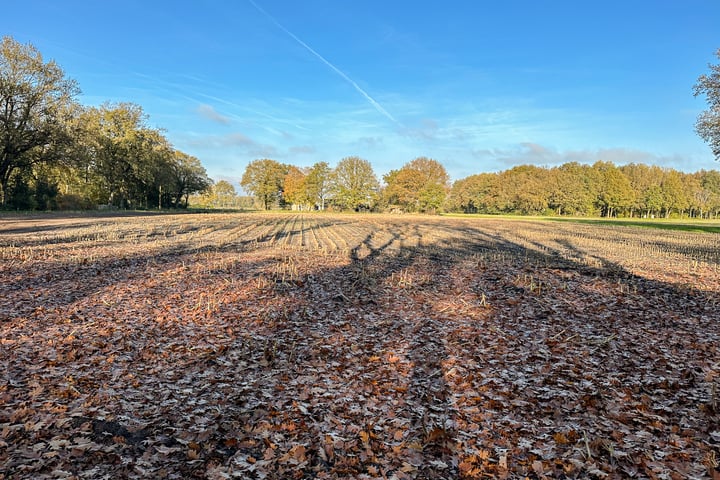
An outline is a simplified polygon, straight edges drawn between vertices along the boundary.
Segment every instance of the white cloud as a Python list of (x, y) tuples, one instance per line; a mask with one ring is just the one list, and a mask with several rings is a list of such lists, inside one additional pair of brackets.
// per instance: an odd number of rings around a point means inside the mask
[(432, 141), (437, 139), (437, 136), (440, 131), (438, 124), (435, 120), (425, 118), (420, 121), (420, 125), (416, 127), (410, 127), (402, 128), (399, 130), (399, 134), (417, 140)]
[(383, 145), (384, 141), (383, 137), (378, 136), (372, 137), (366, 136), (368, 137), (362, 137), (358, 138), (356, 143), (360, 145), (361, 147), (365, 148), (374, 149), (379, 147)]
[(234, 148), (247, 155), (266, 157), (276, 156), (278, 152), (274, 146), (259, 143), (240, 132), (235, 132), (224, 135), (207, 135), (194, 137), (186, 141), (187, 145), (196, 148), (204, 150), (225, 150), (229, 148)]
[(230, 123), (230, 119), (216, 111), (215, 108), (207, 104), (200, 104), (196, 110), (199, 115), (204, 118), (220, 124), (226, 125)]
[(293, 146), (289, 148), (289, 153), (292, 154), (312, 154), (316, 152), (316, 148), (312, 146), (302, 145), (300, 146)]
[(495, 162), (508, 167), (528, 164), (551, 167), (570, 162), (575, 162), (587, 164), (591, 164), (597, 161), (609, 161), (617, 165), (623, 165), (631, 163), (640, 163), (670, 167), (683, 170), (683, 166), (688, 161), (679, 154), (667, 155), (660, 155), (646, 151), (628, 148), (608, 148), (576, 150), (558, 150), (541, 144), (530, 142), (523, 142), (510, 147), (474, 150), (472, 154), (477, 160)]

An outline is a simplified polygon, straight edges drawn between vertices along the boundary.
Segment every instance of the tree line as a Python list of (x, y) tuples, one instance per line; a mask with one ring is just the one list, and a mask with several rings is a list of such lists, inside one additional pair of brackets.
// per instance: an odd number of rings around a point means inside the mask
[(450, 210), (471, 213), (504, 213), (618, 217), (669, 217), (674, 215), (702, 218), (717, 218), (720, 214), (720, 172), (715, 170), (686, 173), (673, 169), (634, 163), (618, 167), (611, 162), (598, 161), (592, 165), (569, 162), (557, 167), (545, 168), (527, 165), (518, 166), (502, 172), (473, 175), (454, 183), (450, 191), (447, 205)]
[(240, 184), (257, 199), (260, 209), (289, 208), (301, 210), (323, 210), (327, 208), (342, 210), (423, 213), (452, 212), (498, 214), (651, 217), (687, 216), (701, 218), (717, 218), (720, 214), (720, 172), (714, 170), (685, 173), (673, 169), (636, 163), (620, 166), (604, 161), (598, 161), (592, 165), (571, 162), (550, 168), (527, 165), (517, 166), (501, 172), (475, 174), (451, 183), (444, 166), (438, 161), (424, 157), (417, 158), (383, 176), (380, 183), (369, 161), (355, 156), (343, 158), (334, 169), (322, 161), (306, 169), (269, 159), (256, 160), (248, 164)]
[[(618, 167), (611, 162), (598, 161), (592, 165), (570, 162), (557, 167), (547, 168), (530, 165), (517, 166), (499, 173), (481, 173), (458, 180), (451, 184), (443, 166), (435, 160), (421, 156), (383, 176), (384, 185), (380, 184), (369, 162), (358, 157), (346, 157), (333, 170), (324, 161), (305, 169), (267, 159), (256, 160), (249, 164), (240, 184), (258, 200), (262, 208), (283, 207), (324, 210), (327, 206), (339, 209), (399, 211), (432, 213), (443, 210), (453, 212), (499, 214), (655, 217), (685, 216), (716, 219), (720, 214), (720, 173), (715, 170), (686, 173), (669, 168), (634, 163)], [(709, 64), (710, 73), (701, 75), (694, 86), (694, 96), (705, 96), (709, 108), (699, 115), (695, 127), (698, 134), (710, 147), (716, 158), (720, 159), (720, 65)], [(715, 53), (720, 59), (720, 49)]]
[[(174, 148), (159, 129), (149, 127), (142, 107), (131, 103), (104, 104), (96, 108), (77, 103), (78, 85), (53, 61), (46, 62), (36, 48), (4, 36), (0, 45), (0, 209), (78, 209), (108, 206), (127, 208), (187, 207), (191, 195), (210, 206), (222, 208), (248, 207), (247, 198), (238, 197), (230, 183), (221, 181), (215, 186), (198, 159)], [(501, 172), (475, 174), (452, 183), (441, 162), (421, 156), (378, 178), (368, 160), (353, 156), (341, 159), (333, 169), (325, 161), (304, 168), (268, 159), (253, 160), (247, 167), (240, 183), (261, 208), (328, 209), (364, 211), (496, 213), (668, 217), (673, 215), (717, 218), (720, 214), (720, 173), (714, 170), (685, 173), (673, 169), (637, 164), (619, 166), (601, 160), (592, 165), (571, 162), (551, 169), (524, 164)], [(706, 95), (710, 108), (699, 117), (695, 129), (720, 158), (720, 65), (710, 65), (711, 74), (699, 76), (694, 95)]]
[(46, 62), (34, 46), (19, 43), (10, 37), (4, 37), (0, 45), (0, 207), (16, 209), (76, 209), (95, 208), (99, 205), (132, 208), (185, 207), (191, 194), (208, 188), (212, 182), (198, 159), (174, 148), (159, 129), (148, 127), (147, 117), (140, 106), (131, 103), (105, 104), (99, 107), (84, 106), (75, 101), (80, 89), (75, 81), (66, 77), (62, 69), (53, 61)]
[(256, 197), (261, 208), (267, 209), (281, 207), (303, 210), (324, 210), (328, 208), (337, 210), (376, 211), (387, 207), (425, 213), (436, 212), (442, 209), (449, 187), (449, 177), (444, 167), (435, 160), (423, 157), (415, 159), (398, 170), (392, 170), (382, 178), (385, 183), (382, 187), (370, 162), (357, 156), (343, 158), (333, 169), (325, 162), (319, 162), (307, 168), (284, 164), (271, 159), (257, 159), (248, 165), (241, 180), (241, 187)]

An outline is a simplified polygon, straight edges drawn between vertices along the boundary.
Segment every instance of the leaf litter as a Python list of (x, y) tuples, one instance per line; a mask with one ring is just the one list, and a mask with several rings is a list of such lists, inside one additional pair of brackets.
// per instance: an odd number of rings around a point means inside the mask
[(718, 317), (718, 235), (663, 232), (618, 227), (555, 225), (528, 221), (438, 219), (423, 217), (294, 215), (179, 215), (39, 222), (23, 226), (21, 217), (0, 223), (0, 360), (4, 373), (0, 385), (0, 478), (479, 478), (720, 478)]

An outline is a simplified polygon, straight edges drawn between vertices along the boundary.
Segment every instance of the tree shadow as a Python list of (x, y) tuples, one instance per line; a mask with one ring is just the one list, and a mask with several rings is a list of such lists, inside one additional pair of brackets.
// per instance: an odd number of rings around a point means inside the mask
[[(273, 278), (257, 289), (255, 297), (236, 298), (208, 315), (226, 317), (227, 343), (205, 351), (198, 348), (176, 356), (176, 372), (157, 385), (158, 397), (147, 404), (148, 424), (139, 430), (147, 444), (169, 452), (163, 459), (172, 471), (199, 477), (212, 467), (253, 478), (264, 467), (277, 478), (314, 478), (321, 473), (337, 477), (466, 478), (501, 475), (500, 458), (519, 476), (591, 476), (568, 461), (586, 462), (583, 451), (603, 468), (616, 468), (616, 475), (630, 475), (632, 466), (646, 467), (641, 453), (657, 439), (667, 444), (680, 438), (694, 453), (706, 453), (719, 419), (709, 408), (711, 398), (703, 374), (720, 362), (718, 357), (717, 292), (690, 291), (672, 284), (636, 276), (597, 254), (598, 267), (583, 261), (586, 251), (560, 238), (554, 247), (541, 243), (527, 245), (482, 226), (437, 227), (438, 238), (431, 238), (431, 231), (393, 221), (384, 232), (367, 232), (339, 263), (307, 248), (280, 253), (296, 257), (303, 268), (291, 279)], [(92, 432), (100, 425), (133, 441), (131, 458), (139, 459), (146, 450), (122, 421), (139, 414), (123, 403), (116, 406), (115, 419), (91, 419)], [(113, 283), (131, 280), (137, 270), (107, 261), (101, 269), (119, 268), (112, 278), (80, 284), (72, 298), (57, 301), (58, 310)], [(198, 249), (174, 246), (160, 252), (136, 255), (130, 263), (138, 267), (167, 258), (167, 268)], [(247, 275), (260, 274), (272, 266), (277, 254), (271, 253), (248, 262), (237, 281), (252, 281)], [(202, 252), (249, 252), (250, 244), (236, 243)], [(220, 283), (233, 273), (219, 269), (206, 272)], [(689, 462), (669, 451), (666, 465)], [(18, 289), (33, 283), (21, 279), (12, 282)], [(190, 441), (194, 454), (198, 462), (188, 462)], [(400, 245), (412, 236), (414, 246)]]

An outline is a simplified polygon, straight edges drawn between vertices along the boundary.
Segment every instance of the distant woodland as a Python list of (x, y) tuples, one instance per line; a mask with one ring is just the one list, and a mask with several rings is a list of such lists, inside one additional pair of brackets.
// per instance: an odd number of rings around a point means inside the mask
[(199, 159), (175, 149), (159, 129), (149, 127), (142, 107), (131, 103), (105, 104), (99, 107), (82, 106), (75, 99), (79, 92), (76, 82), (66, 77), (62, 69), (53, 61), (45, 62), (40, 53), (31, 45), (21, 44), (5, 36), (0, 45), (0, 207), (13, 210), (90, 209), (104, 207), (133, 208), (185, 207), (190, 194), (206, 190), (212, 183)]
[(620, 166), (600, 160), (591, 165), (572, 162), (555, 167), (517, 166), (501, 172), (481, 173), (452, 182), (442, 163), (421, 156), (378, 178), (368, 160), (353, 156), (341, 159), (334, 168), (321, 161), (308, 168), (285, 164), (271, 159), (259, 159), (249, 163), (239, 184), (252, 198), (238, 196), (234, 186), (226, 181), (212, 182), (199, 159), (175, 149), (159, 129), (149, 127), (142, 107), (133, 103), (105, 104), (96, 108), (77, 103), (78, 87), (53, 60), (46, 62), (38, 50), (5, 36), (0, 45), (0, 208), (8, 210), (33, 210), (117, 208), (143, 209), (200, 207), (207, 208), (254, 208), (267, 209), (380, 211), (416, 213), (461, 212), (465, 213), (626, 217), (674, 217), (717, 218), (720, 213), (720, 172), (713, 170), (690, 173), (637, 163)]
[(334, 169), (322, 161), (308, 168), (285, 165), (270, 159), (256, 160), (247, 167), (242, 182), (244, 189), (255, 196), (258, 209), (290, 208), (298, 210), (323, 210), (386, 211), (400, 213), (427, 213), (450, 212), (500, 214), (646, 217), (650, 218), (680, 216), (699, 218), (717, 218), (720, 213), (720, 172), (715, 170), (686, 173), (672, 169), (640, 164), (617, 166), (610, 162), (598, 161), (592, 165), (573, 162), (550, 168), (522, 165), (501, 172), (476, 174), (451, 183), (443, 165), (435, 160), (423, 157), (412, 160), (399, 169), (390, 171), (379, 181), (369, 161), (356, 157), (343, 158)]

